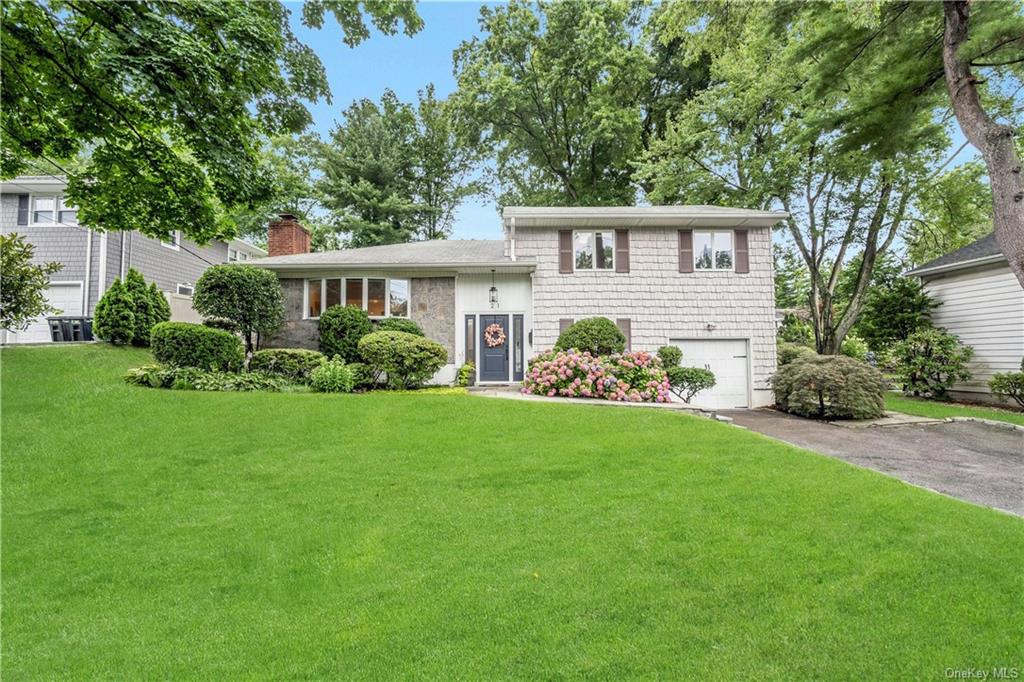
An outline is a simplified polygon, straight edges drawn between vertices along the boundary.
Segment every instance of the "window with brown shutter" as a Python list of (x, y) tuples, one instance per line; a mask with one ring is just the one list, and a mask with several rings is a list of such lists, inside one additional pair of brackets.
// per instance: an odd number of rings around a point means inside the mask
[(627, 318), (616, 319), (615, 324), (625, 337), (626, 341), (625, 350), (630, 352), (631, 348), (631, 320)]
[(558, 232), (559, 272), (565, 274), (571, 274), (573, 271), (573, 242), (571, 230), (561, 230)]
[(679, 273), (689, 273), (693, 272), (693, 234), (692, 230), (678, 230), (678, 239)]
[(749, 273), (748, 230), (735, 230), (735, 242), (734, 246), (735, 256), (735, 273)]
[(27, 225), (29, 221), (28, 219), (29, 213), (29, 200), (30, 198), (28, 194), (18, 195), (18, 200), (16, 222), (17, 225)]
[(630, 255), (629, 230), (616, 230), (615, 233), (615, 271), (621, 273), (628, 273), (630, 270)]

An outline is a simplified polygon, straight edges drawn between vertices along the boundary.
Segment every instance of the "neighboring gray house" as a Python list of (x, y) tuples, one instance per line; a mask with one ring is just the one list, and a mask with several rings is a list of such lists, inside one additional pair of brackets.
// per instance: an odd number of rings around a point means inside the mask
[(993, 233), (962, 248), (927, 263), (906, 274), (920, 279), (928, 294), (942, 303), (930, 316), (934, 324), (958, 336), (961, 342), (974, 348), (974, 355), (969, 365), (972, 375), (971, 380), (955, 386), (951, 393), (953, 397), (987, 402), (994, 401), (987, 384), (995, 373), (1019, 371), (1024, 351), (1024, 290), (1009, 267), (1008, 261), (1001, 251)]
[[(197, 278), (211, 264), (262, 257), (265, 251), (237, 239), (229, 243), (217, 241), (201, 247), (177, 234), (172, 242), (162, 242), (136, 232), (95, 231), (78, 224), (76, 210), (65, 203), (62, 194), (66, 185), (63, 180), (50, 176), (21, 176), (0, 184), (0, 234), (16, 232), (35, 246), (34, 261), (39, 262), (59, 262), (64, 266), (51, 276), (47, 295), (51, 303), (66, 315), (91, 316), (96, 303), (113, 281), (134, 267), (166, 294), (170, 302), (174, 319), (191, 320), (198, 319), (191, 305), (192, 288)], [(46, 342), (51, 338), (46, 318), (39, 318), (22, 332), (0, 332), (4, 343)]]
[[(291, 215), (270, 224), (268, 257), (255, 263), (278, 273), (286, 296), (286, 323), (268, 345), (317, 347), (317, 318), (329, 305), (350, 304), (362, 306), (372, 318), (409, 317), (449, 350), (449, 362), (434, 381), (452, 381), (458, 365), (473, 360), (480, 383), (508, 383), (522, 380), (529, 357), (552, 346), (560, 332), (575, 320), (596, 316), (611, 318), (622, 329), (632, 350), (654, 350), (669, 343), (682, 347), (685, 364), (710, 367), (719, 380), (715, 388), (699, 395), (696, 402), (708, 407), (763, 406), (772, 402), (769, 380), (775, 369), (775, 321), (771, 227), (787, 215), (783, 213), (705, 206), (577, 208), (510, 207), (503, 210), (503, 239), (430, 241), (309, 254), (309, 234)], [(495, 344), (496, 334), (484, 339), (488, 327), (502, 330), (505, 341)]]

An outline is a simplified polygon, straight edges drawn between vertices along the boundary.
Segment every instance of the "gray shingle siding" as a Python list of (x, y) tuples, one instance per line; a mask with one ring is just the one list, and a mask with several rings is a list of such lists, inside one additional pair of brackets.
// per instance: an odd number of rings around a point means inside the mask
[(25, 237), (35, 248), (33, 258), (34, 263), (59, 262), (63, 264), (63, 268), (51, 276), (52, 281), (84, 281), (86, 272), (86, 247), (89, 233), (86, 229), (60, 225), (50, 226), (17, 225), (18, 194), (1, 194), (0, 199), (0, 233), (7, 235), (15, 232)]

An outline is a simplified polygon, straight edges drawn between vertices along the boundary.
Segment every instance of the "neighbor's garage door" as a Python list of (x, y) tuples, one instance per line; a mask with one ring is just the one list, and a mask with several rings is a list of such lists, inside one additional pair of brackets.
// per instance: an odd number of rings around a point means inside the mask
[(683, 353), (682, 365), (687, 366), (708, 368), (715, 374), (716, 384), (713, 388), (697, 394), (692, 401), (696, 406), (722, 409), (748, 406), (748, 377), (747, 340), (703, 340), (674, 340), (670, 342), (681, 349)]
[[(49, 315), (82, 315), (82, 285), (78, 283), (51, 283), (45, 294), (49, 303), (60, 311)], [(34, 319), (27, 329), (11, 335), (13, 343), (30, 343), (51, 341), (51, 336), (49, 326), (45, 316)]]

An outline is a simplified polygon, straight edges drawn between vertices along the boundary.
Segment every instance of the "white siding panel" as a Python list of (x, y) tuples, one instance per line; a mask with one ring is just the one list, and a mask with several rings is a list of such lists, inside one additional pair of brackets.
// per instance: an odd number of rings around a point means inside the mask
[(953, 388), (960, 391), (989, 393), (987, 382), (996, 373), (1018, 370), (1024, 353), (1024, 291), (1008, 267), (1003, 265), (924, 280), (929, 294), (943, 303), (932, 314), (933, 323), (959, 336), (962, 342), (973, 347), (975, 352), (969, 367), (973, 375), (971, 380)]

